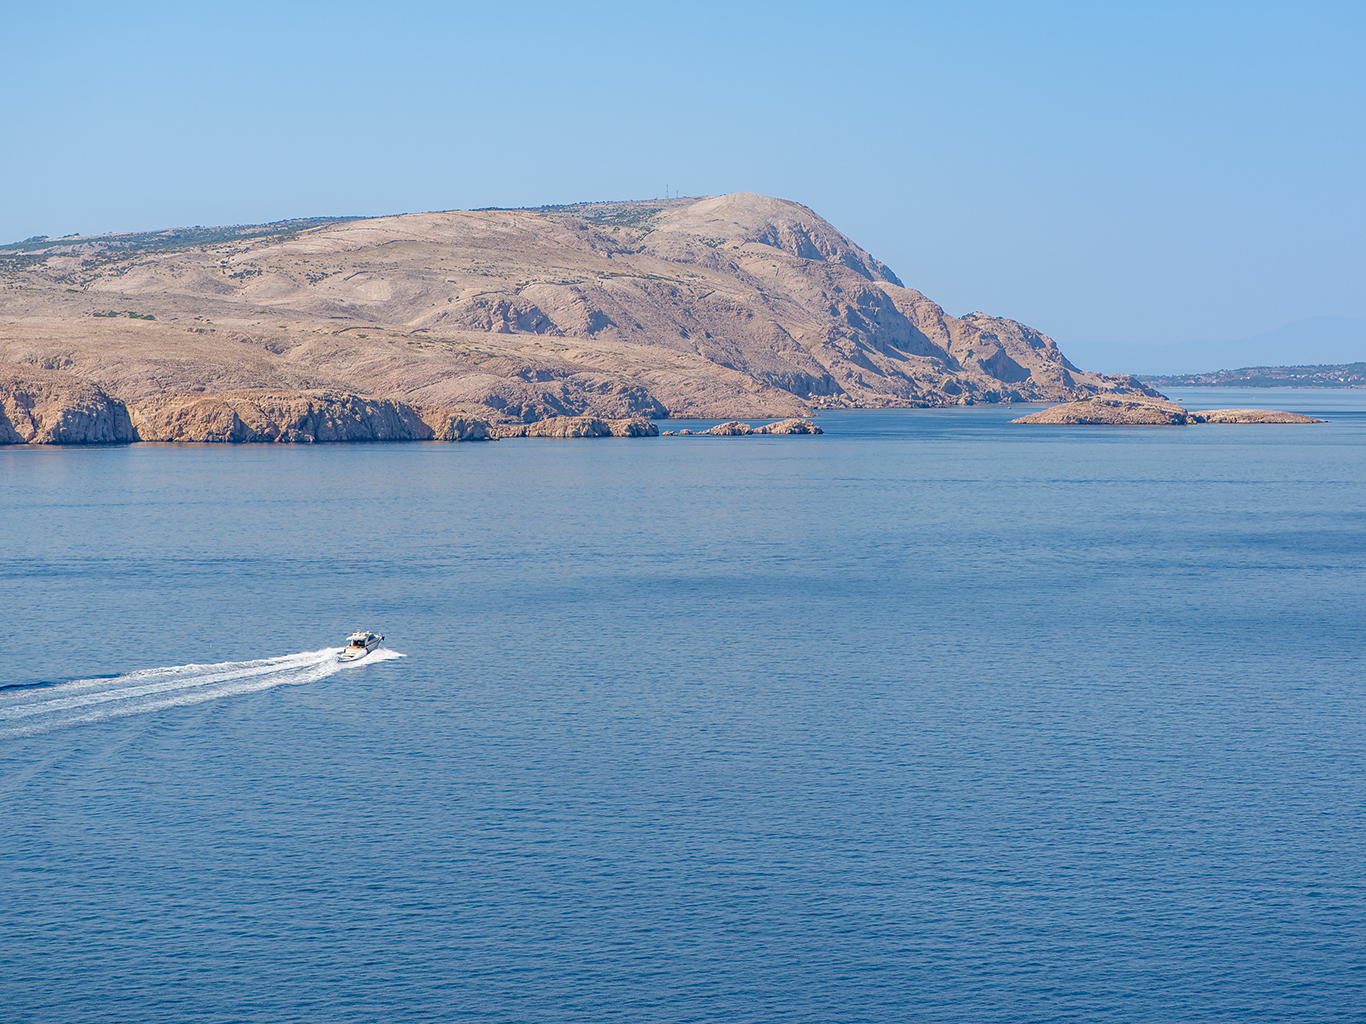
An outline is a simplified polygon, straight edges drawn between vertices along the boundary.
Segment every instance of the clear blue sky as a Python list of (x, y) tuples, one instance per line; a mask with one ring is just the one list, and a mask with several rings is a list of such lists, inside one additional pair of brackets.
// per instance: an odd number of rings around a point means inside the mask
[(1241, 337), (1312, 315), (1366, 317), (1366, 3), (580, 3), (22, 3), (0, 0), (0, 239), (307, 217), (509, 205), (751, 190), (809, 204), (953, 314), (982, 309), (1028, 322), (1058, 338), (1126, 342)]

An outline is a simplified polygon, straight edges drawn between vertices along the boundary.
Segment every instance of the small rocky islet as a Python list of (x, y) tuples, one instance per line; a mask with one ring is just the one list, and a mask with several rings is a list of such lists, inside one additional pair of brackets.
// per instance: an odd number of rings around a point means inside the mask
[(789, 418), (757, 427), (747, 423), (734, 420), (719, 424), (704, 430), (697, 431), (687, 428), (663, 431), (666, 436), (727, 436), (780, 435), (807, 435), (822, 434), (823, 430), (808, 418)]
[(1180, 426), (1204, 424), (1301, 424), (1326, 422), (1321, 419), (1298, 413), (1274, 410), (1239, 408), (1204, 410), (1191, 410), (1163, 398), (1147, 396), (1101, 396), (1061, 404), (1009, 421), (1016, 424), (1101, 426), (1106, 425), (1150, 426)]

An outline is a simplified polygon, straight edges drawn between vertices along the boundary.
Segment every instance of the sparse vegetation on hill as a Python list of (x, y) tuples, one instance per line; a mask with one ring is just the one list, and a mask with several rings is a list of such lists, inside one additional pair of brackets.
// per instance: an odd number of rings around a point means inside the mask
[(661, 212), (672, 207), (682, 207), (699, 201), (696, 197), (681, 199), (645, 201), (589, 202), (532, 208), (528, 211), (549, 216), (578, 218), (598, 225), (641, 228), (647, 228)]
[(0, 259), (9, 253), (49, 251), (62, 247), (88, 245), (121, 249), (127, 252), (149, 252), (251, 239), (279, 238), (307, 230), (359, 219), (355, 217), (321, 217), (293, 219), (266, 224), (211, 227), (196, 226), (155, 231), (90, 236), (70, 235), (55, 239), (40, 235), (18, 242), (0, 245)]

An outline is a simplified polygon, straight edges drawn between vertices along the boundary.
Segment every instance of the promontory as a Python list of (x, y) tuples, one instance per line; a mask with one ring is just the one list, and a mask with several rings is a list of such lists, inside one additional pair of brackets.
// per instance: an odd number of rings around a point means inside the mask
[[(1049, 337), (1017, 321), (981, 313), (951, 316), (806, 206), (753, 193), (713, 197), (293, 221), (260, 226), (180, 229), (136, 234), (29, 239), (0, 249), (0, 442), (105, 443), (144, 439), (192, 441), (470, 440), (499, 435), (638, 436), (640, 423), (667, 418), (791, 418), (826, 408), (934, 406), (1158, 395), (1135, 378), (1086, 372), (1071, 364)], [(554, 419), (543, 431), (522, 428)]]

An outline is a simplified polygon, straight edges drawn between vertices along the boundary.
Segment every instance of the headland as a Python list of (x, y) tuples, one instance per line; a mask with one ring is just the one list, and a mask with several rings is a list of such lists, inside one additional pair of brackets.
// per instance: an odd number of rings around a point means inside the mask
[(1017, 321), (981, 313), (951, 316), (805, 205), (737, 192), (717, 197), (295, 221), (271, 225), (29, 240), (0, 248), (0, 443), (123, 443), (140, 440), (250, 442), (477, 440), (501, 436), (642, 436), (641, 430), (606, 424), (675, 418), (800, 419), (825, 408), (920, 407), (1158, 395), (1133, 376), (1090, 373), (1071, 364), (1050, 337)]

